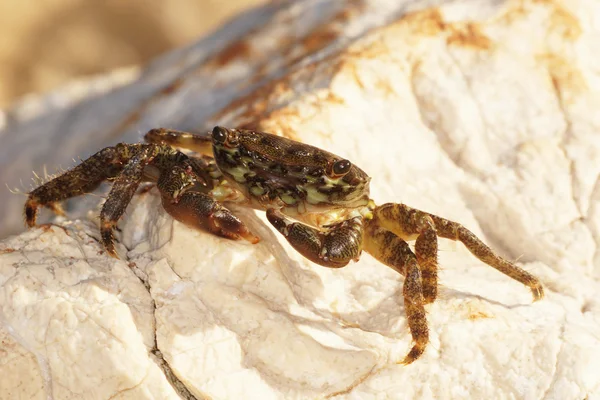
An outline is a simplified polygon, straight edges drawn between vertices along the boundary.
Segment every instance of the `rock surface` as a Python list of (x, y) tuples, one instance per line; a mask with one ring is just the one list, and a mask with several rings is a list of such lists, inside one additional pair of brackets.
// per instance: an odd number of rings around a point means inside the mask
[[(241, 20), (257, 28), (268, 15), (271, 22), (235, 42), (192, 72), (167, 66), (201, 58), (188, 49), (164, 57), (134, 83), (112, 93), (76, 104), (73, 109), (41, 115), (14, 125), (22, 137), (7, 136), (9, 144), (39, 138), (40, 123), (62, 119), (68, 148), (89, 151), (123, 138), (130, 140), (146, 128), (165, 125), (183, 129), (209, 125), (250, 126), (302, 140), (350, 159), (372, 175), (372, 195), (376, 202), (402, 202), (461, 222), (497, 250), (542, 279), (547, 297), (532, 305), (528, 290), (474, 259), (460, 244), (441, 243), (441, 297), (427, 309), (432, 341), (424, 355), (410, 366), (397, 365), (411, 346), (401, 294), (403, 278), (365, 254), (360, 261), (335, 271), (305, 261), (273, 231), (262, 215), (243, 209), (236, 211), (263, 240), (257, 245), (229, 241), (183, 227), (163, 212), (155, 189), (136, 196), (120, 225), (120, 262), (106, 256), (98, 244), (94, 217), (42, 226), (0, 243), (1, 352), (0, 398), (163, 398), (264, 399), (475, 398), (576, 399), (600, 397), (600, 275), (599, 160), (600, 58), (600, 8), (595, 1), (452, 2), (426, 8), (419, 2), (352, 2), (337, 10), (334, 2), (310, 2), (273, 6)], [(90, 126), (135, 111), (136, 118), (108, 128), (113, 134), (72, 141), (77, 127)], [(277, 28), (291, 32), (304, 36), (302, 47), (293, 46)], [(33, 162), (29, 152), (14, 169)], [(161, 85), (166, 88), (159, 97), (148, 94)], [(128, 97), (133, 107), (116, 110)], [(53, 162), (39, 152), (37, 162)], [(242, 31), (234, 21), (232, 36)], [(112, 108), (97, 104), (114, 100)], [(159, 75), (153, 87), (143, 86)]]

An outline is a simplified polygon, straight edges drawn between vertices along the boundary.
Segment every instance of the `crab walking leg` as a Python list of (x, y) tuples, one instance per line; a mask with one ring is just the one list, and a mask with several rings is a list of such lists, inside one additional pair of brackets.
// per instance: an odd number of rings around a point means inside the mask
[(405, 310), (410, 331), (415, 344), (401, 363), (410, 364), (422, 355), (429, 340), (429, 334), (424, 306), (426, 300), (423, 295), (422, 273), (416, 256), (406, 242), (392, 232), (378, 226), (376, 221), (371, 220), (367, 222), (364, 249), (378, 260), (401, 274), (405, 276), (403, 291)]
[[(414, 221), (416, 237), (415, 246), (415, 252), (417, 261), (421, 271), (424, 300), (426, 304), (434, 302), (437, 296), (438, 276), (438, 244), (437, 233), (432, 219), (427, 215), (419, 215)], [(413, 238), (414, 234), (407, 234), (404, 230), (400, 232), (391, 228), (386, 226), (376, 217), (372, 223), (376, 222), (378, 226), (382, 226), (403, 238), (407, 240)]]
[(164, 128), (159, 128), (148, 131), (143, 138), (148, 142), (153, 143), (165, 143), (172, 146), (184, 148), (206, 155), (212, 155), (212, 140), (209, 134), (205, 136), (193, 134), (188, 132), (181, 131)]
[(140, 148), (138, 152), (130, 159), (115, 180), (100, 213), (100, 223), (101, 239), (104, 246), (108, 253), (113, 257), (118, 258), (114, 245), (113, 229), (127, 207), (131, 200), (144, 175), (144, 168), (154, 160), (156, 156), (163, 150), (159, 145), (147, 144)]
[(101, 182), (118, 174), (122, 167), (122, 163), (128, 160), (129, 154), (142, 145), (133, 145), (119, 144), (112, 147), (108, 147), (96, 153), (81, 163), (35, 189), (29, 193), (25, 206), (25, 214), (26, 224), (30, 227), (35, 225), (38, 206), (45, 206), (58, 213), (63, 210), (55, 203), (93, 191), (99, 186)]
[(253, 244), (257, 243), (261, 240), (251, 232), (242, 221), (229, 210), (213, 199), (209, 195), (199, 192), (190, 192), (184, 193), (175, 200), (168, 194), (163, 193), (162, 200), (163, 208), (175, 219), (191, 227), (199, 229), (205, 229), (217, 235), (232, 239), (244, 239)]
[(288, 241), (296, 250), (311, 261), (326, 267), (337, 268), (343, 267), (353, 260), (357, 260), (361, 254), (362, 248), (363, 230), (362, 217), (355, 217), (329, 226), (323, 231), (298, 222), (293, 222), (276, 209), (267, 209), (267, 217), (269, 221)]
[(432, 220), (438, 237), (461, 241), (469, 251), (481, 261), (530, 288), (534, 302), (544, 297), (543, 287), (538, 279), (531, 274), (497, 255), (475, 235), (460, 224), (407, 206), (403, 204), (388, 203), (376, 208), (373, 213), (379, 219), (381, 226), (394, 232), (404, 238), (411, 238), (419, 233), (424, 220)]
[(213, 189), (216, 183), (222, 175), (214, 163), (212, 156), (212, 143), (210, 135), (205, 136), (197, 135), (187, 132), (163, 128), (149, 130), (144, 137), (146, 142), (157, 144), (167, 144), (171, 146), (185, 148), (201, 154), (201, 156), (191, 157), (189, 161), (195, 173), (202, 178), (201, 185), (207, 190)]
[(418, 264), (421, 270), (423, 291), (424, 299), (426, 304), (434, 302), (437, 296), (438, 276), (438, 246), (437, 233), (431, 220), (425, 219), (419, 235), (416, 240), (415, 245), (415, 252)]

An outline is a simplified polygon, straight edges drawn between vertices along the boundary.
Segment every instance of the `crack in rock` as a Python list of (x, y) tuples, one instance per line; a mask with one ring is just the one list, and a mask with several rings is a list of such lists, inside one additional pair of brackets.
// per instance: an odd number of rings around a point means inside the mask
[(155, 339), (155, 343), (154, 348), (150, 350), (150, 354), (152, 354), (155, 362), (163, 372), (165, 376), (173, 388), (182, 399), (189, 400), (202, 400), (207, 399), (204, 397), (201, 399), (193, 395), (185, 385), (175, 374), (164, 357), (162, 353), (158, 348), (157, 344)]
[[(152, 303), (152, 312), (154, 332), (154, 340), (153, 347), (149, 351), (156, 364), (162, 371), (165, 377), (174, 390), (182, 399), (189, 400), (202, 400), (207, 399), (204, 397), (200, 398), (196, 397), (178, 377), (173, 371), (168, 362), (167, 362), (159, 348), (157, 340), (156, 319), (156, 304), (153, 298)], [(151, 297), (151, 286), (146, 276), (144, 278), (142, 271), (138, 268), (134, 262), (130, 262), (129, 265), (135, 273), (135, 274), (147, 290)]]

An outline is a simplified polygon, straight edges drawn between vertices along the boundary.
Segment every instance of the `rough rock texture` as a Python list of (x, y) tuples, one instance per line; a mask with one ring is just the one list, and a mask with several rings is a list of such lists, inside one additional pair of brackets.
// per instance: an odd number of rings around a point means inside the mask
[[(396, 364), (411, 347), (401, 294), (403, 278), (368, 256), (338, 271), (320, 267), (301, 258), (271, 229), (262, 216), (243, 209), (237, 212), (263, 240), (257, 245), (229, 241), (186, 228), (163, 213), (155, 189), (137, 196), (120, 224), (122, 262), (106, 257), (97, 241), (95, 222), (62, 220), (7, 239), (0, 244), (1, 321), (0, 398), (124, 398), (305, 399), (329, 397), (355, 399), (384, 398), (489, 398), (600, 399), (600, 254), (599, 114), (600, 104), (600, 6), (594, 1), (524, 1), (454, 2), (426, 8), (424, 2), (306, 2), (275, 5), (246, 16), (197, 46), (168, 55), (145, 71), (137, 81), (114, 92), (13, 123), (17, 111), (9, 112), (3, 145), (34, 144), (21, 158), (2, 147), (2, 175), (58, 160), (42, 150), (42, 129), (66, 151), (91, 151), (120, 139), (132, 140), (149, 127), (201, 128), (214, 124), (256, 127), (323, 147), (356, 162), (372, 176), (372, 196), (378, 202), (402, 202), (462, 222), (508, 258), (516, 261), (544, 281), (547, 298), (532, 305), (529, 291), (473, 258), (460, 244), (441, 243), (441, 296), (428, 310), (432, 341), (422, 358), (408, 367)], [(16, 221), (23, 197), (8, 197), (3, 216)], [(213, 50), (229, 43), (218, 55)]]

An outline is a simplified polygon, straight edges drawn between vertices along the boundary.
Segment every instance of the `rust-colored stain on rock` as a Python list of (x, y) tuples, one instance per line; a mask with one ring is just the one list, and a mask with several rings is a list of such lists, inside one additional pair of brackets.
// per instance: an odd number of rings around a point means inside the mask
[(434, 36), (446, 30), (447, 26), (439, 9), (435, 8), (426, 9), (426, 10), (409, 13), (402, 17), (398, 22), (414, 28), (415, 31), (426, 36)]
[(468, 319), (471, 320), (487, 319), (492, 318), (492, 316), (484, 312), (478, 311), (474, 311), (469, 314)]
[(241, 59), (249, 58), (251, 54), (252, 49), (249, 43), (245, 40), (240, 40), (234, 42), (230, 44), (221, 51), (215, 57), (210, 63), (218, 67), (222, 67), (231, 63), (234, 61)]
[(302, 46), (307, 54), (312, 53), (324, 47), (330, 43), (338, 37), (338, 32), (329, 26), (325, 26), (324, 29), (318, 29), (310, 35), (304, 37), (301, 41)]
[(473, 300), (467, 300), (454, 305), (453, 307), (458, 315), (460, 320), (469, 319), (467, 320), (473, 321), (485, 319), (490, 319), (494, 318), (494, 314), (487, 310), (486, 303), (481, 301), (472, 299)]
[(450, 25), (451, 29), (447, 40), (448, 45), (459, 45), (465, 47), (469, 47), (482, 50), (488, 50), (492, 48), (492, 41), (481, 30), (480, 25), (470, 22), (463, 24), (454, 24)]
[(236, 99), (209, 119), (219, 121), (231, 114), (236, 114), (236, 126), (240, 128), (249, 129), (260, 129), (260, 124), (261, 120), (266, 118), (269, 112), (269, 105), (277, 103), (275, 99), (282, 98), (291, 91), (289, 84), (290, 77), (286, 76), (278, 80), (272, 81), (245, 96)]
[(267, 106), (267, 87), (270, 88), (271, 84), (260, 88), (246, 96), (241, 97), (234, 100), (227, 106), (217, 113), (211, 116), (211, 120), (219, 121), (228, 115), (243, 110), (236, 116), (237, 127), (247, 129), (251, 127), (255, 127), (254, 122), (266, 112)]
[(582, 34), (582, 29), (576, 17), (560, 5), (556, 4), (552, 2), (553, 10), (550, 19), (551, 30), (560, 34), (565, 40), (574, 41)]
[(67, 236), (71, 236), (69, 232), (65, 227), (51, 223), (44, 223), (46, 224), (41, 224), (37, 226), (37, 227), (42, 229), (44, 233), (51, 232), (55, 232), (54, 228), (58, 228), (62, 230)]
[(53, 226), (50, 224), (45, 224), (38, 226), (45, 232), (53, 231)]
[(184, 81), (182, 78), (177, 78), (172, 82), (168, 85), (162, 89), (161, 88), (160, 94), (165, 95), (170, 95), (174, 93), (179, 87), (181, 87)]
[[(296, 38), (282, 38), (282, 48), (288, 48), (283, 52), (289, 55), (294, 53), (294, 57), (288, 60), (288, 64), (292, 64), (302, 59), (308, 54), (315, 53), (324, 48), (339, 38), (340, 33), (349, 20), (360, 14), (365, 8), (365, 0), (353, 0), (347, 2), (343, 9), (330, 18), (324, 23), (312, 29), (310, 33), (298, 41)], [(298, 44), (302, 47), (302, 52), (297, 52)]]
[(472, 22), (446, 22), (440, 10), (436, 8), (429, 9), (408, 14), (398, 21), (401, 25), (409, 26), (416, 35), (435, 36), (446, 33), (446, 40), (447, 44), (456, 46), (469, 47), (474, 49), (485, 50), (492, 48), (492, 40), (484, 34), (479, 24)]
[(532, 7), (547, 8), (548, 16), (548, 20), (550, 31), (557, 33), (566, 40), (573, 41), (577, 39), (582, 34), (582, 29), (576, 17), (571, 13), (561, 4), (555, 0), (514, 0), (508, 3), (507, 10), (500, 19), (508, 25), (516, 20), (525, 18), (531, 14)]
[[(321, 71), (321, 76), (327, 76), (331, 79), (342, 70), (356, 77), (356, 82), (359, 87), (364, 86), (357, 71), (354, 70), (356, 60), (375, 58), (380, 60), (394, 51), (388, 46), (395, 41), (386, 40), (402, 35), (406, 37), (405, 45), (410, 49), (411, 43), (419, 41), (425, 37), (443, 41), (450, 47), (474, 51), (493, 51), (496, 44), (493, 38), (486, 33), (486, 24), (470, 21), (446, 21), (440, 8), (430, 8), (407, 14), (394, 23), (377, 29), (339, 53), (327, 55), (331, 62), (321, 62), (330, 66), (330, 71)], [(225, 116), (233, 115), (240, 126), (255, 128), (259, 128), (263, 125), (277, 125), (281, 135), (294, 135), (284, 127), (286, 119), (293, 117), (295, 111), (285, 109), (284, 99), (290, 96), (290, 82), (303, 78), (294, 73), (268, 83), (257, 90), (233, 102), (213, 118), (219, 120)], [(548, 18), (547, 30), (573, 40), (582, 32), (575, 17), (566, 9), (553, 0), (511, 0), (507, 5), (501, 17), (492, 19), (489, 24), (511, 24), (528, 16), (529, 12), (518, 13), (519, 10), (528, 10), (536, 7), (546, 11)], [(281, 46), (289, 58), (285, 63), (290, 63), (297, 59), (318, 51), (338, 39), (344, 25), (364, 6), (364, 2), (358, 0), (353, 7), (339, 12), (325, 23), (317, 27), (302, 39), (281, 38)], [(543, 56), (541, 61), (547, 64), (552, 81), (559, 95), (564, 96), (565, 88), (585, 88), (585, 82), (577, 69), (558, 56)], [(232, 45), (222, 52), (220, 62), (225, 63), (237, 57), (248, 55), (249, 51), (247, 44), (242, 41)], [(385, 94), (393, 95), (393, 88), (385, 80), (376, 83)], [(258, 75), (262, 77), (269, 68), (263, 66)], [(279, 118), (277, 124), (267, 121)], [(304, 70), (312, 67), (308, 64)]]
[(538, 61), (546, 65), (552, 81), (553, 88), (557, 96), (563, 105), (567, 105), (575, 101), (577, 96), (589, 88), (584, 77), (581, 72), (574, 63), (568, 60), (564, 57), (553, 53), (549, 53), (538, 56)]

